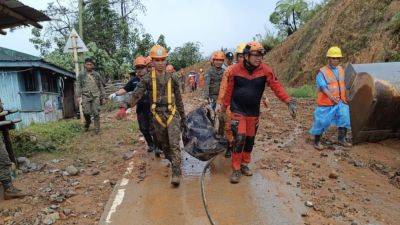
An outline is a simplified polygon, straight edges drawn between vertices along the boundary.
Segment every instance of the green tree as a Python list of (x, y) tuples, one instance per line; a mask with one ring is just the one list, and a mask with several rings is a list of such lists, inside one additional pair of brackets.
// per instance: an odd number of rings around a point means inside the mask
[[(91, 0), (85, 2), (85, 9), (83, 13), (84, 26), (83, 39), (89, 49), (87, 56), (93, 56), (96, 61), (96, 67), (104, 76), (117, 79), (126, 74), (131, 66), (132, 57), (136, 55), (137, 50), (148, 52), (153, 43), (151, 36), (147, 34), (142, 40), (140, 36), (141, 25), (137, 19), (138, 13), (145, 11), (145, 7), (142, 5), (141, 0)], [(45, 60), (68, 69), (73, 70), (72, 57), (70, 53), (66, 54), (62, 52), (67, 38), (72, 28), (77, 29), (78, 15), (76, 10), (77, 6), (77, 1), (56, 1), (49, 4), (46, 12), (52, 19), (43, 30), (33, 29), (32, 32), (33, 36), (30, 40), (41, 53)], [(150, 37), (151, 43), (149, 48), (146, 44)]]
[(136, 49), (135, 56), (141, 55), (144, 56), (148, 55), (149, 52), (151, 48), (155, 44), (151, 35), (147, 33), (143, 34), (141, 39), (138, 40)]
[(165, 39), (165, 36), (162, 34), (161, 34), (156, 42), (156, 44), (158, 44), (162, 46), (169, 52), (170, 52), (171, 48), (167, 46)]
[(188, 42), (179, 47), (177, 47), (169, 54), (168, 59), (169, 63), (171, 63), (177, 71), (181, 69), (189, 66), (199, 62), (202, 60), (202, 56), (200, 52), (200, 43), (196, 42)]
[(63, 53), (63, 52), (59, 50), (55, 50), (43, 56), (45, 61), (53, 64), (63, 68), (70, 71), (74, 71), (74, 65), (73, 58), (72, 54), (67, 53)]
[(307, 14), (309, 10), (308, 3), (304, 0), (281, 0), (278, 1), (274, 12), (270, 16), (270, 22), (275, 25), (282, 35), (289, 36), (295, 32), (303, 24)]
[(111, 7), (108, 0), (93, 0), (85, 6), (85, 10), (83, 14), (84, 34), (84, 39), (87, 43), (94, 42), (100, 48), (105, 50), (109, 54), (113, 54), (116, 50), (119, 43), (118, 36), (119, 31), (126, 28), (119, 26), (119, 16)]

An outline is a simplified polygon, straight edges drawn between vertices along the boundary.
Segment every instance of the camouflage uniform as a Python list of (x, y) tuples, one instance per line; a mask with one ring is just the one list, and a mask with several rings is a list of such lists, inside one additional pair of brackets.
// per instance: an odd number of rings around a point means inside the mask
[(184, 94), (185, 92), (185, 84), (186, 86), (185, 81), (185, 76), (182, 72), (179, 76), (179, 81), (181, 89), (181, 93)]
[[(4, 135), (0, 134), (0, 180), (6, 190), (11, 184), (11, 175), (10, 173), (11, 161), (10, 159), (7, 151), (4, 144), (3, 136)], [(3, 106), (1, 100), (0, 101), (0, 112), (4, 111), (3, 110)]]
[(221, 83), (224, 71), (224, 69), (216, 69), (215, 67), (211, 67), (206, 73), (206, 82), (207, 84), (205, 90), (205, 97), (212, 99), (215, 105), (216, 102), (219, 94), (220, 84)]
[(79, 75), (77, 82), (77, 95), (82, 97), (82, 105), (84, 117), (86, 122), (85, 124), (85, 128), (88, 129), (90, 125), (91, 121), (91, 115), (93, 115), (94, 120), (94, 124), (96, 132), (99, 132), (100, 128), (100, 100), (103, 100), (105, 96), (105, 92), (104, 87), (101, 81), (101, 78), (98, 72), (94, 71), (90, 74), (85, 71)]
[[(153, 114), (153, 121), (156, 137), (166, 158), (171, 162), (173, 173), (181, 174), (181, 159), (180, 140), (181, 128), (186, 121), (183, 102), (181, 98), (179, 76), (168, 74), (161, 76), (157, 76), (157, 92), (156, 111), (163, 121), (167, 121), (170, 114), (167, 102), (167, 84), (170, 77), (172, 78), (172, 104), (176, 106), (177, 111), (174, 116), (170, 124), (165, 129), (155, 118)], [(152, 79), (150, 74), (143, 77), (132, 95), (134, 106), (142, 96), (148, 91), (152, 102), (153, 91), (152, 88)]]
[[(216, 69), (213, 65), (206, 73), (206, 84), (205, 91), (204, 93), (206, 98), (211, 99), (212, 103), (212, 109), (215, 111), (218, 98), (221, 83), (223, 75), (225, 70), (223, 68), (219, 69)], [(222, 114), (218, 116), (219, 121), (218, 134), (222, 136), (224, 135), (224, 130), (225, 118)]]
[(0, 180), (3, 185), (3, 186), (8, 187), (6, 186), (11, 185), (11, 176), (10, 172), (11, 162), (7, 151), (4, 144), (3, 139), (3, 135), (0, 135)]

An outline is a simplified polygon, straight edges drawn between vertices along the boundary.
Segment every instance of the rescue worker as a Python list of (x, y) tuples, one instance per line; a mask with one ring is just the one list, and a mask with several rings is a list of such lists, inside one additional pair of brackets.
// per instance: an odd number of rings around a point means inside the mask
[(224, 71), (222, 67), (223, 64), (225, 59), (225, 54), (221, 51), (217, 51), (212, 54), (211, 59), (211, 68), (207, 71), (205, 76), (206, 80), (206, 86), (205, 90), (204, 97), (211, 102), (213, 110), (215, 110), (216, 106), (216, 101), (218, 97), (220, 85)]
[(82, 101), (82, 107), (85, 120), (85, 131), (88, 131), (91, 123), (91, 115), (94, 119), (95, 133), (99, 135), (100, 129), (100, 105), (104, 104), (105, 96), (105, 90), (101, 78), (100, 74), (94, 70), (94, 61), (90, 58), (85, 58), (85, 70), (79, 76), (77, 80), (77, 90), (78, 102)]
[(234, 54), (231, 52), (227, 52), (225, 55), (225, 59), (226, 57), (224, 64), (223, 63), (223, 68), (225, 69), (233, 64), (234, 58)]
[(186, 86), (184, 73), (185, 72), (181, 71), (178, 73), (179, 77), (181, 92), (183, 95), (185, 92), (185, 86)]
[(166, 58), (168, 54), (167, 50), (163, 47), (159, 45), (156, 45), (151, 48), (150, 55), (153, 61), (154, 70), (142, 78), (133, 94), (132, 98), (133, 100), (132, 105), (133, 107), (146, 92), (148, 92), (151, 100), (151, 109), (153, 116), (153, 122), (157, 139), (165, 156), (171, 163), (172, 175), (171, 180), (171, 184), (177, 186), (180, 184), (181, 172), (181, 159), (180, 144), (181, 128), (184, 138), (186, 133), (186, 118), (185, 114), (179, 86), (179, 81), (177, 76), (166, 73)]
[(166, 73), (167, 73), (171, 75), (175, 73), (175, 71), (174, 67), (170, 64), (168, 65), (167, 65), (166, 69)]
[(249, 42), (244, 49), (244, 61), (236, 64), (232, 66), (228, 73), (228, 82), (226, 94), (224, 98), (222, 110), (224, 112), (229, 106), (232, 113), (232, 120), (231, 125), (234, 138), (234, 144), (232, 158), (232, 166), (233, 172), (230, 178), (230, 183), (239, 183), (241, 175), (250, 176), (253, 174), (248, 166), (251, 161), (251, 155), (258, 126), (260, 110), (260, 102), (266, 86), (270, 87), (278, 98), (287, 104), (292, 117), (296, 117), (296, 104), (294, 100), (290, 98), (283, 87), (274, 74), (271, 68), (262, 62), (263, 57), (266, 53), (262, 45), (257, 42)]
[[(228, 142), (227, 151), (226, 149), (225, 156), (226, 158), (230, 158), (233, 146), (233, 136), (231, 128), (231, 114), (230, 107), (228, 106), (225, 113), (225, 124), (224, 126), (225, 136)], [(226, 88), (228, 83), (228, 79), (227, 75), (229, 74), (229, 70), (232, 69), (232, 65), (226, 68), (223, 74), (223, 75), (220, 86), (219, 93), (217, 100), (216, 113), (219, 114), (222, 106), (224, 97), (226, 92)], [(236, 63), (244, 62), (243, 61), (244, 58), (243, 53), (244, 49), (246, 45), (246, 43), (240, 43), (237, 47), (235, 52), (236, 54)]]
[[(204, 92), (206, 100), (211, 104), (211, 108), (215, 111), (216, 111), (216, 106), (217, 100), (219, 93), (221, 81), (223, 76), (224, 70), (222, 67), (223, 64), (225, 59), (225, 55), (223, 51), (217, 51), (212, 54), (211, 61), (211, 67), (206, 73), (206, 85), (205, 92)], [(217, 134), (222, 137), (224, 136), (224, 118), (222, 114), (218, 114), (219, 125)]]
[(197, 89), (197, 81), (196, 74), (192, 72), (190, 72), (188, 78), (188, 82), (191, 88), (191, 92), (195, 92)]
[[(157, 147), (157, 143), (153, 125), (152, 122), (152, 117), (150, 107), (151, 107), (149, 93), (145, 93), (143, 97), (137, 102), (136, 108), (137, 120), (139, 125), (139, 129), (143, 135), (145, 139), (148, 146), (148, 152), (154, 152), (157, 157), (160, 157), (161, 151)], [(112, 94), (108, 97), (112, 100), (116, 98), (116, 96), (121, 96), (126, 94), (126, 93), (134, 91), (140, 81), (148, 72), (147, 66), (149, 62), (144, 56), (139, 56), (134, 60), (136, 75), (133, 76), (123, 88)]]
[(339, 65), (343, 56), (340, 48), (335, 46), (329, 49), (326, 56), (328, 60), (328, 64), (320, 69), (316, 77), (316, 83), (318, 91), (317, 96), (317, 106), (314, 112), (314, 124), (310, 131), (311, 134), (314, 135), (314, 147), (318, 150), (322, 150), (325, 148), (321, 143), (321, 138), (324, 131), (328, 129), (330, 125), (338, 127), (338, 144), (345, 147), (351, 147), (352, 145), (346, 141), (347, 132), (350, 127), (350, 120), (349, 107), (347, 103), (345, 80), (345, 73), (343, 67)]
[[(4, 141), (2, 133), (0, 136), (0, 181), (3, 187), (4, 191), (4, 200), (8, 200), (18, 198), (22, 198), (26, 196), (22, 191), (13, 186), (12, 181), (10, 170), (12, 164), (5, 146)], [(1, 100), (0, 101), (0, 112), (3, 112), (3, 106)]]

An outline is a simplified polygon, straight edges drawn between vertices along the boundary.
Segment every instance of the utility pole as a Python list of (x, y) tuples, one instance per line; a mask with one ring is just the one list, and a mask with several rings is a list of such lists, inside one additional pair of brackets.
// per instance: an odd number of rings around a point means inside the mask
[(79, 34), (82, 39), (83, 39), (83, 0), (79, 0)]
[[(66, 44), (63, 51), (65, 53), (73, 53), (73, 59), (75, 66), (75, 71), (76, 79), (78, 79), (81, 70), (80, 70), (78, 54), (84, 55), (82, 53), (88, 51), (87, 47), (79, 36), (75, 29), (73, 29), (67, 40)], [(83, 120), (82, 107), (80, 102), (79, 104), (81, 119), (82, 122)], [(81, 96), (76, 96), (79, 97)]]
[[(72, 43), (73, 55), (75, 67), (75, 69), (76, 78), (77, 80), (80, 73), (78, 58), (78, 52), (77, 39), (78, 37), (76, 36), (72, 36)], [(80, 119), (81, 123), (84, 123), (83, 111), (82, 104), (82, 100), (81, 98), (78, 104), (79, 104)], [(80, 53), (81, 56), (83, 56), (83, 53)], [(83, 71), (82, 69), (81, 71)]]
[[(78, 16), (78, 25), (79, 35), (82, 40), (84, 40), (83, 37), (83, 7), (84, 3), (83, 0), (79, 0), (79, 4), (78, 5), (79, 9)], [(84, 61), (83, 57), (83, 53), (79, 53), (79, 63), (80, 71), (82, 71), (84, 70), (83, 61)]]

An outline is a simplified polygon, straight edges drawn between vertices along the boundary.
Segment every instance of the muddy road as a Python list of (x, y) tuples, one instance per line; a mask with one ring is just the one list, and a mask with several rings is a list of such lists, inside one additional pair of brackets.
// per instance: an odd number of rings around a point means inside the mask
[[(339, 224), (348, 225), (353, 224), (395, 225), (400, 224), (400, 140), (393, 140), (359, 145), (349, 149), (340, 148), (334, 144), (336, 134), (335, 130), (330, 131), (323, 143), (330, 147), (320, 152), (312, 148), (308, 130), (311, 125), (314, 105), (313, 100), (299, 100), (299, 116), (295, 122), (290, 118), (286, 105), (278, 101), (269, 93), (271, 101), (268, 108), (263, 108), (251, 166), (255, 176), (242, 178), (238, 185), (229, 184), (230, 167), (229, 160), (219, 156), (212, 165), (206, 176), (206, 192), (209, 209), (217, 224), (267, 224)], [(183, 182), (179, 188), (172, 188), (169, 183), (170, 177), (168, 162), (148, 154), (137, 130), (133, 129), (130, 120), (134, 120), (135, 114), (127, 121), (115, 121), (111, 114), (102, 118), (105, 128), (100, 137), (85, 134), (77, 140), (71, 152), (55, 156), (43, 154), (33, 157), (31, 161), (44, 162), (52, 161), (40, 171), (23, 174), (16, 179), (16, 184), (23, 189), (31, 191), (32, 197), (0, 203), (0, 224), (42, 224), (44, 218), (55, 211), (61, 216), (52, 224), (115, 224), (119, 225), (142, 224), (209, 224), (203, 208), (200, 191), (200, 176), (204, 163), (196, 160), (183, 152)], [(76, 177), (66, 177), (56, 173), (49, 173), (51, 169), (61, 169), (70, 164), (74, 164), (82, 170)], [(46, 192), (50, 186), (51, 194), (66, 189), (74, 191), (74, 195), (59, 203), (54, 203)], [(188, 93), (185, 97), (187, 112), (193, 110), (197, 102), (196, 97)], [(54, 158), (63, 158), (61, 162), (55, 164)], [(99, 174), (94, 175), (93, 170), (98, 170)]]

